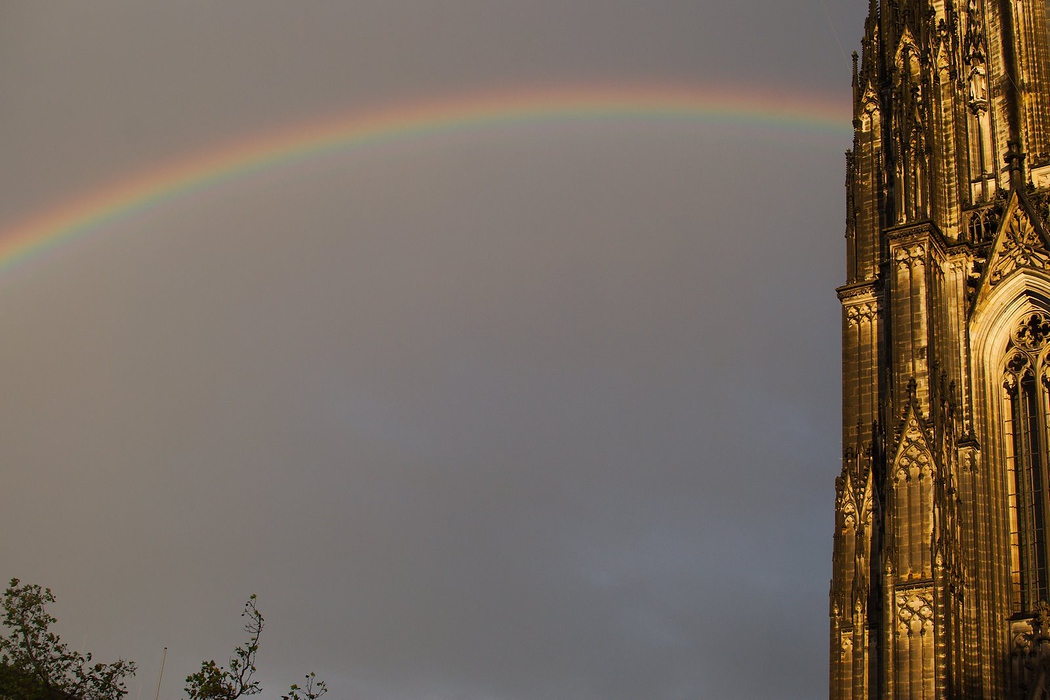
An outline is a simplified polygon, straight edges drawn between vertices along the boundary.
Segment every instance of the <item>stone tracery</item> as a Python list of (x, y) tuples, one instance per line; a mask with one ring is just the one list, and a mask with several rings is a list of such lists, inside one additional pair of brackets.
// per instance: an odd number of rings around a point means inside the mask
[[(854, 144), (847, 156), (847, 278), (841, 289), (843, 348), (843, 466), (836, 496), (835, 560), (831, 592), (832, 700), (1026, 700), (1040, 677), (1050, 689), (1050, 641), (1016, 650), (1012, 641), (1029, 633), (1050, 588), (1050, 249), (1046, 239), (1050, 177), (1050, 79), (1050, 38), (1044, 2), (969, 0), (872, 0), (854, 80)], [(1035, 646), (1048, 650), (1044, 663), (1033, 657)]]

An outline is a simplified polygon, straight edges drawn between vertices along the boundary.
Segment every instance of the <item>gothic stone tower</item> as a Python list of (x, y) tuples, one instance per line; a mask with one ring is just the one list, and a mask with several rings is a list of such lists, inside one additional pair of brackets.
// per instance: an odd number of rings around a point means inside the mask
[(833, 573), (830, 596), (830, 696), (835, 700), (913, 700), (1050, 698), (1050, 371), (1050, 55), (1045, 0), (871, 0), (859, 66), (854, 68), (854, 147), (847, 155), (847, 283), (838, 290), (843, 307), (843, 468), (837, 481)]

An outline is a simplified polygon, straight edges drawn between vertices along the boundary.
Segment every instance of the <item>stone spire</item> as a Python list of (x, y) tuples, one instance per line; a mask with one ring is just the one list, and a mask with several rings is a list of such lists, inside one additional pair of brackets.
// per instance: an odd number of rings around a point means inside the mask
[(832, 700), (923, 700), (1029, 698), (1037, 686), (1050, 692), (1050, 643), (1046, 632), (1050, 577), (1050, 228), (1050, 50), (1045, 3), (1037, 0), (870, 0), (860, 52), (853, 60), (854, 140), (846, 159), (846, 284), (837, 291), (843, 307), (843, 463), (836, 485), (836, 518), (830, 603), (831, 695)]

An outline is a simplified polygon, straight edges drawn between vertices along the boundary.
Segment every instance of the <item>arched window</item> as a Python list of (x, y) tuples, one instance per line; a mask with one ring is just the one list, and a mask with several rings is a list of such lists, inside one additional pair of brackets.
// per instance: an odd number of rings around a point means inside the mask
[(1050, 598), (1050, 553), (1047, 529), (1050, 518), (1050, 476), (1047, 468), (1048, 418), (1050, 407), (1048, 392), (1050, 369), (1046, 349), (1050, 340), (1050, 314), (1037, 310), (1023, 316), (1011, 335), (1003, 367), (1005, 447), (1010, 491), (1012, 578), (1015, 606), (1019, 612), (1033, 611), (1036, 603)]

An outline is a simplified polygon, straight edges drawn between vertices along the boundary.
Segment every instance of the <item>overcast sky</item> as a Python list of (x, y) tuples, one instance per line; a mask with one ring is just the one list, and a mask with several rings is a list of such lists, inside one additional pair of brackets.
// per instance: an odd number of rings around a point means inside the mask
[(258, 661), (271, 699), (311, 669), (328, 680), (334, 700), (624, 700), (816, 698), (827, 694), (827, 611), (835, 478), (839, 471), (839, 310), (833, 289), (843, 281), (844, 170), (850, 91), (847, 55), (858, 43), (867, 2), (856, 0), (683, 0), (351, 0), (331, 1), (0, 2), (0, 229), (113, 181), (246, 136), (317, 118), (457, 94), (554, 86), (684, 84), (707, 90), (816, 94), (841, 106), (842, 129), (825, 131), (657, 120), (555, 122), (407, 139), (240, 178), (116, 222), (0, 276), (0, 574), (52, 587), (63, 638), (105, 660), (128, 656), (141, 664), (129, 698), (154, 698), (163, 646), (169, 649), (160, 698), (180, 698), (184, 678), (205, 658), (224, 660), (241, 637), (240, 605), (254, 592), (268, 621)]

